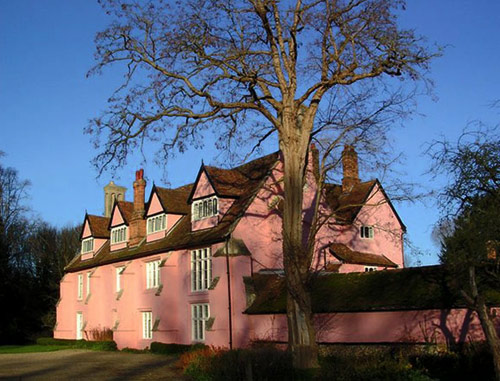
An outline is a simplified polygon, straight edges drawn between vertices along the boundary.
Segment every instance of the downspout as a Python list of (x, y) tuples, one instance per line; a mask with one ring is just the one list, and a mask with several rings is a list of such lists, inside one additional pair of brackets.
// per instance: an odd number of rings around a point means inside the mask
[(230, 268), (229, 261), (228, 242), (229, 238), (227, 238), (225, 243), (226, 259), (227, 280), (228, 298), (228, 303), (229, 325), (229, 347), (231, 351), (233, 349), (232, 332), (232, 318), (231, 287), (231, 283)]

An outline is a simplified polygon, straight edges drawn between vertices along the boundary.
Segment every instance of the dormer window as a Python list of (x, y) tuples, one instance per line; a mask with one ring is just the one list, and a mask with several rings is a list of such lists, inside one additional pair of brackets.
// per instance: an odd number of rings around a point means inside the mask
[(147, 218), (147, 234), (151, 234), (156, 232), (161, 231), (166, 229), (166, 214), (161, 214)]
[(92, 238), (89, 238), (82, 240), (81, 252), (82, 254), (92, 252), (94, 248), (94, 238), (90, 237)]
[(115, 244), (119, 243), (124, 242), (127, 240), (127, 226), (122, 226), (120, 227), (112, 228), (111, 233), (111, 244)]
[(364, 239), (373, 239), (374, 235), (374, 233), (373, 226), (361, 226), (360, 231), (360, 237)]
[(195, 221), (214, 216), (218, 215), (218, 200), (216, 196), (202, 199), (192, 203), (192, 220)]

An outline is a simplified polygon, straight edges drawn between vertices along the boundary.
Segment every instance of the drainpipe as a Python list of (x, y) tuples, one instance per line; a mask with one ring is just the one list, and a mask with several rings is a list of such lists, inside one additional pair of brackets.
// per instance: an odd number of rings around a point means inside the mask
[(229, 238), (225, 241), (226, 259), (227, 281), (228, 296), (228, 300), (229, 328), (229, 347), (231, 351), (233, 349), (232, 332), (232, 313), (231, 292), (231, 281), (230, 270), (229, 259), (228, 242)]

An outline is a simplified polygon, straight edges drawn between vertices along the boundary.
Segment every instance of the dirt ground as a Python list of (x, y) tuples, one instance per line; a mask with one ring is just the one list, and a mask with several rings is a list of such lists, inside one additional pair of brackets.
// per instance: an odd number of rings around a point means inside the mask
[(178, 358), (168, 356), (148, 354), (136, 354), (117, 352), (106, 352), (70, 349), (52, 352), (17, 354), (0, 354), (0, 380), (78, 380), (82, 379), (101, 380), (182, 380), (181, 372), (173, 366)]

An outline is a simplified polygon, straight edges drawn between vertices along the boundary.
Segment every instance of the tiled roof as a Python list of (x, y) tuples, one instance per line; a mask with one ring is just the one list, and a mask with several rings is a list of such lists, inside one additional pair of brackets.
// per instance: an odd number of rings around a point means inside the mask
[(126, 224), (128, 225), (131, 219), (134, 209), (134, 207), (133, 202), (123, 201), (118, 201), (117, 204), (123, 218)]
[(155, 187), (155, 188), (160, 199), (161, 205), (165, 208), (167, 213), (182, 214), (187, 214), (190, 208), (186, 201), (191, 191), (193, 184), (189, 184), (175, 189), (171, 189), (159, 187)]
[(339, 243), (332, 243), (329, 248), (331, 253), (337, 258), (345, 263), (352, 264), (369, 265), (373, 266), (392, 267), (398, 267), (398, 265), (383, 255), (380, 255), (355, 251), (351, 250), (350, 248), (343, 244)]
[[(466, 307), (466, 303), (458, 292), (454, 293), (448, 282), (452, 278), (441, 265), (391, 270), (377, 271), (371, 272), (319, 275), (312, 279), (310, 285), (313, 313), (324, 313), (409, 310), (461, 308)], [(263, 274), (259, 273), (245, 280), (247, 288), (254, 298), (253, 303), (247, 308), (246, 313), (253, 314), (281, 314), (286, 312), (286, 288), (283, 276), (272, 274)], [(494, 286), (488, 285), (486, 291), (488, 305), (495, 306), (500, 306), (500, 290)]]
[(109, 223), (110, 219), (106, 217), (99, 216), (93, 215), (87, 215), (87, 219), (89, 222), (91, 232), (93, 237), (98, 238), (109, 238), (110, 234), (108, 228)]
[(333, 212), (335, 213), (336, 222), (348, 224), (352, 223), (365, 203), (377, 181), (375, 180), (364, 182), (362, 182), (354, 186), (352, 190), (347, 193), (342, 193), (342, 185), (332, 184), (325, 184), (325, 193), (326, 199)]
[[(67, 266), (66, 271), (71, 272), (119, 261), (132, 259), (179, 249), (183, 249), (205, 245), (223, 241), (233, 230), (238, 220), (242, 216), (271, 170), (277, 162), (278, 155), (274, 153), (233, 169), (234, 173), (230, 176), (226, 174), (226, 180), (232, 178), (240, 185), (243, 178), (239, 175), (246, 175), (245, 186), (245, 192), (240, 192), (240, 194), (220, 221), (217, 226), (209, 229), (191, 231), (191, 209), (187, 207), (184, 215), (173, 229), (162, 239), (151, 242), (144, 241), (134, 248), (110, 251), (109, 242), (104, 245), (92, 259), (81, 261), (81, 257), (78, 257)], [(192, 184), (174, 190), (185, 196), (183, 204), (187, 206), (187, 197), (191, 190)], [(220, 187), (221, 178), (217, 177), (215, 180)], [(165, 192), (166, 197), (170, 192)]]

